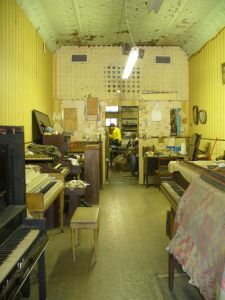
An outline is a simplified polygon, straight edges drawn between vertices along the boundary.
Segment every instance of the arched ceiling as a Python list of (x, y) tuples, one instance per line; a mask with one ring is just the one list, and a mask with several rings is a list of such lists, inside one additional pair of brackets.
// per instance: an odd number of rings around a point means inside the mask
[[(49, 49), (54, 53), (60, 46), (73, 45), (114, 45), (131, 44), (131, 40), (128, 29), (126, 15), (126, 0), (21, 0), (17, 0), (18, 5), (25, 11), (28, 17), (45, 42)], [(128, 22), (135, 45), (150, 46), (180, 46), (189, 56), (199, 50), (206, 42), (214, 37), (221, 29), (225, 27), (225, 0), (163, 0), (159, 11), (156, 13), (150, 11), (151, 0), (127, 0), (127, 10)]]

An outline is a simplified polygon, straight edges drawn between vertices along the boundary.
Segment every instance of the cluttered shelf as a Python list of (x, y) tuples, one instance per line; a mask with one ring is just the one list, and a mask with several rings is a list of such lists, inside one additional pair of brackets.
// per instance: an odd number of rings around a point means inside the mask
[(138, 107), (134, 106), (130, 106), (130, 107), (123, 106), (122, 108), (121, 106), (121, 129), (122, 137), (126, 139), (131, 139), (135, 134), (137, 137), (138, 129)]
[(181, 160), (185, 159), (192, 160), (196, 160), (198, 152), (201, 136), (195, 133), (189, 140), (188, 150), (186, 152), (186, 144), (181, 142), (180, 146), (175, 146), (175, 144), (170, 141), (170, 145), (167, 146), (161, 149), (157, 149), (154, 145), (150, 147), (143, 147), (144, 169), (144, 182), (148, 187), (149, 183), (149, 176), (151, 176), (153, 185), (154, 184), (160, 185), (161, 180), (171, 177), (168, 171), (168, 165), (171, 160)]

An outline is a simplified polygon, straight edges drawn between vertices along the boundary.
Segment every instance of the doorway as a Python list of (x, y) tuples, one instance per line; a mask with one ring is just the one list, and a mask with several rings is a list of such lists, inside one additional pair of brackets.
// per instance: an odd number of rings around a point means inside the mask
[[(108, 183), (113, 184), (138, 184), (138, 106), (106, 106), (105, 114), (106, 138), (106, 147), (105, 151), (106, 155), (106, 159), (108, 159), (109, 166), (108, 173)], [(111, 129), (110, 124), (112, 123), (119, 128), (121, 135), (121, 140), (122, 142), (120, 146), (114, 146), (112, 142)]]

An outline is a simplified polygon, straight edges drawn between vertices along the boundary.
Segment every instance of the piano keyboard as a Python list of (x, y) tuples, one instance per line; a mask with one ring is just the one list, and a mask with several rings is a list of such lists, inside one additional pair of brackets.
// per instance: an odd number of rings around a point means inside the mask
[(177, 207), (177, 205), (180, 199), (183, 195), (184, 193), (184, 189), (183, 189), (174, 181), (163, 181), (161, 184), (160, 188), (165, 195), (170, 199), (168, 200), (172, 200)]
[(28, 162), (37, 161), (53, 161), (53, 157), (50, 156), (46, 154), (36, 154), (32, 155), (30, 154), (26, 154), (25, 157), (25, 161), (30, 161)]
[(65, 175), (68, 175), (69, 173), (69, 168), (67, 167), (62, 167), (64, 166), (60, 163), (59, 163), (53, 167), (55, 168), (53, 169), (60, 170), (60, 174), (61, 173)]
[(25, 253), (29, 248), (35, 240), (39, 234), (40, 231), (37, 229), (32, 229), (24, 227), (21, 227), (13, 233), (0, 247), (0, 283), (3, 281), (10, 272), (16, 265), (17, 264), (22, 263), (22, 258)]
[(63, 175), (68, 175), (69, 173), (69, 169), (66, 167), (62, 167), (60, 170)]

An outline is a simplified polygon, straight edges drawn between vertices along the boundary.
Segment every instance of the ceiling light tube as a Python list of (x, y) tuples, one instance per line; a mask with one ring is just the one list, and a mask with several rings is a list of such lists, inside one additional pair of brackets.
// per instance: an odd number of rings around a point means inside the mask
[(137, 60), (139, 53), (139, 48), (137, 47), (132, 47), (132, 48), (129, 55), (124, 71), (122, 77), (122, 79), (128, 79)]

